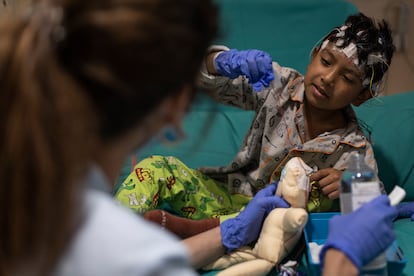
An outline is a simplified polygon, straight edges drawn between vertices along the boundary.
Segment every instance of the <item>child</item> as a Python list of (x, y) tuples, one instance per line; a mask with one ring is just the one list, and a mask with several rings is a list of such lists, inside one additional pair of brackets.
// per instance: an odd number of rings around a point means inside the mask
[[(372, 147), (365, 137), (350, 104), (358, 106), (378, 93), (380, 85), (392, 59), (394, 48), (390, 31), (385, 20), (378, 24), (361, 13), (347, 18), (345, 24), (333, 29), (312, 52), (311, 60), (304, 76), (295, 70), (272, 63), (268, 54), (257, 50), (239, 51), (221, 47), (211, 47), (205, 62), (206, 67), (199, 80), (201, 87), (209, 92), (216, 101), (256, 112), (252, 125), (237, 155), (227, 167), (190, 169), (173, 157), (154, 156), (140, 161), (116, 194), (116, 198), (129, 207), (142, 213), (159, 207), (166, 203), (178, 215), (195, 219), (222, 217), (242, 208), (252, 195), (273, 181), (277, 181), (286, 162), (294, 156), (299, 156), (315, 171), (309, 176), (313, 184), (310, 203), (311, 211), (333, 211), (338, 209), (339, 181), (351, 152), (358, 151), (364, 154), (366, 163), (376, 169)], [(146, 213), (147, 218), (163, 223), (166, 228), (181, 235), (183, 229), (177, 230), (173, 217), (164, 212), (155, 211)], [(178, 219), (185, 232), (190, 229), (183, 218)], [(131, 194), (144, 199), (140, 202), (130, 200)], [(213, 225), (219, 222), (215, 219), (188, 223), (199, 223), (210, 221)], [(148, 177), (143, 177), (140, 171), (146, 171)], [(263, 91), (254, 92), (263, 86)]]

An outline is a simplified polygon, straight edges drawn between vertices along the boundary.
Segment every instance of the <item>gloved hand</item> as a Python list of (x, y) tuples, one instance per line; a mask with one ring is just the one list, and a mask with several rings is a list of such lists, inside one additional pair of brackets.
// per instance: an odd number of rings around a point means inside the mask
[(226, 252), (232, 251), (250, 243), (258, 239), (265, 217), (275, 208), (288, 208), (289, 204), (285, 200), (280, 197), (275, 195), (275, 193), (277, 186), (277, 182), (275, 182), (258, 192), (249, 203), (243, 211), (241, 211), (239, 215), (222, 222), (220, 226), (223, 246), (226, 248)]
[(274, 78), (274, 75), (272, 65), (272, 59), (269, 54), (263, 51), (253, 49), (241, 51), (234, 49), (222, 52), (215, 58), (214, 65), (217, 71), (220, 75), (228, 77), (232, 79), (236, 78), (241, 75), (245, 75), (249, 80), (255, 92), (261, 91), (263, 87), (268, 87), (270, 83)]
[(397, 218), (407, 218), (411, 217), (411, 220), (414, 221), (414, 202), (410, 202), (408, 203), (401, 203), (396, 206), (398, 211), (398, 215)]
[(356, 266), (359, 270), (370, 261), (388, 248), (388, 247), (395, 239), (395, 235), (392, 228), (393, 219), (397, 216), (397, 211), (396, 207), (390, 206), (389, 199), (386, 195), (381, 195), (361, 207), (355, 211), (345, 215), (335, 216), (330, 220), (328, 237), (320, 253), (320, 258), (322, 266), (324, 256), (327, 250), (331, 248), (335, 248), (343, 252)]

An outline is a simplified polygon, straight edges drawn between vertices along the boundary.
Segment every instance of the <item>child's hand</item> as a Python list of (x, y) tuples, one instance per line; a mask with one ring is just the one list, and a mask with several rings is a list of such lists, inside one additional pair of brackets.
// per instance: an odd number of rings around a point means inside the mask
[(249, 79), (249, 83), (251, 83), (255, 91), (261, 91), (263, 87), (268, 87), (274, 78), (274, 74), (272, 64), (272, 59), (270, 55), (263, 51), (253, 49), (241, 51), (234, 49), (222, 52), (215, 58), (214, 65), (217, 72), (223, 76), (233, 79), (241, 75), (245, 75)]
[(314, 173), (310, 176), (310, 182), (315, 181), (317, 181), (320, 189), (323, 193), (325, 195), (330, 199), (337, 199), (339, 196), (340, 181), (342, 176), (343, 171), (332, 168), (324, 168), (326, 169), (321, 169)]

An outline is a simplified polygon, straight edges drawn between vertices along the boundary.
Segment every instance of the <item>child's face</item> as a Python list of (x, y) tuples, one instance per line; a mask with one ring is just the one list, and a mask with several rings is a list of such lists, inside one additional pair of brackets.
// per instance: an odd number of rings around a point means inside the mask
[(337, 48), (333, 47), (332, 43), (328, 43), (328, 45), (315, 52), (309, 65), (308, 66), (304, 81), (305, 85), (305, 93), (307, 102), (317, 108), (325, 110), (334, 110), (341, 109), (346, 106), (355, 101), (362, 96), (364, 89), (362, 83), (364, 76), (363, 72), (355, 64), (355, 57), (348, 57), (343, 51), (337, 50)]

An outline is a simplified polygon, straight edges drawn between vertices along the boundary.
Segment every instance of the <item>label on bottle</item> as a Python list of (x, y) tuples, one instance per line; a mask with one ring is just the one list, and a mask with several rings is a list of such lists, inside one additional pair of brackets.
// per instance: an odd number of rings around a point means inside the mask
[(352, 210), (356, 210), (364, 204), (370, 201), (374, 198), (380, 195), (381, 195), (381, 191), (379, 182), (377, 181), (370, 181), (368, 182), (353, 182), (352, 185)]

